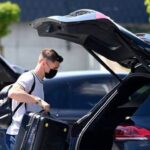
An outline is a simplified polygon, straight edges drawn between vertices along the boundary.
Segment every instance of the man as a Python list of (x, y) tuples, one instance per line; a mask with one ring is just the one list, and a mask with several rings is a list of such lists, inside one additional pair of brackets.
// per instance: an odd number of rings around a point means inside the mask
[[(16, 107), (17, 107), (19, 103), (25, 103), (19, 107), (15, 113), (12, 119), (12, 122), (8, 128), (6, 134), (6, 141), (7, 149), (9, 150), (13, 150), (14, 144), (15, 144), (16, 136), (18, 133), (21, 123), (23, 116), (27, 111), (38, 112), (42, 110), (42, 109), (46, 111), (46, 112), (50, 111), (50, 105), (46, 102), (44, 101), (43, 82), (44, 77), (49, 78), (51, 78), (55, 76), (59, 67), (60, 63), (63, 61), (63, 58), (59, 55), (52, 49), (43, 49), (41, 53), (38, 60), (38, 64), (37, 65), (33, 71), (26, 72), (21, 75), (13, 86), (9, 91), (8, 95), (12, 100), (12, 110), (14, 111)], [(33, 90), (31, 94), (29, 94), (30, 89), (31, 90), (34, 83), (35, 83), (34, 89)]]

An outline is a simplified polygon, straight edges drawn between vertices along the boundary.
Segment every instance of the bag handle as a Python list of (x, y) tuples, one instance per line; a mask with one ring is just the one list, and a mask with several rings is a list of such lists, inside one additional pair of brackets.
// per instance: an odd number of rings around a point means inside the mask
[(51, 116), (50, 112), (46, 112), (46, 111), (42, 109), (39, 113), (39, 114), (44, 115)]

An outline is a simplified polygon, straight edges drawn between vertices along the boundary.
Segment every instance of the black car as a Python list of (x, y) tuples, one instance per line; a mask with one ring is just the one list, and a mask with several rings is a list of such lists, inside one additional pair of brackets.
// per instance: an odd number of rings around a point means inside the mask
[[(65, 16), (52, 16), (38, 19), (33, 22), (32, 25), (38, 32), (39, 36), (54, 37), (66, 40), (82, 45), (89, 53), (118, 79), (119, 83), (116, 87), (112, 90), (103, 98), (83, 117), (74, 123), (71, 129), (71, 133), (69, 136), (69, 149), (82, 150), (111, 150), (113, 145), (118, 149), (128, 149), (133, 150), (150, 148), (149, 145), (149, 134), (150, 127), (142, 124), (144, 117), (139, 117), (143, 115), (139, 115), (137, 118), (136, 112), (141, 108), (142, 104), (149, 100), (150, 80), (150, 45), (146, 42), (116, 23), (111, 19), (107, 16), (99, 12), (93, 10), (83, 9), (71, 13)], [(131, 69), (131, 71), (126, 78), (122, 79), (116, 74), (100, 59), (99, 54), (109, 59), (118, 63), (123, 66)], [(128, 127), (129, 126), (136, 131), (133, 135), (137, 134), (137, 131), (142, 131), (137, 129), (142, 129), (148, 132), (145, 135), (140, 133), (141, 138), (131, 138), (128, 135), (120, 141), (119, 136), (125, 134), (128, 129), (124, 126)], [(132, 130), (128, 133), (132, 134)], [(121, 130), (123, 126), (125, 129)], [(115, 135), (117, 136), (115, 140)]]
[[(45, 79), (44, 84), (45, 100), (50, 103), (52, 109), (51, 112), (52, 115), (57, 118), (69, 122), (67, 123), (72, 124), (84, 115), (93, 107), (94, 107), (97, 102), (114, 88), (118, 82), (118, 80), (110, 74), (108, 73), (102, 73), (99, 71), (76, 71), (72, 72), (64, 72), (58, 73), (56, 77), (50, 80), (49, 79)], [(119, 77), (122, 78), (126, 76), (126, 74), (119, 74)]]

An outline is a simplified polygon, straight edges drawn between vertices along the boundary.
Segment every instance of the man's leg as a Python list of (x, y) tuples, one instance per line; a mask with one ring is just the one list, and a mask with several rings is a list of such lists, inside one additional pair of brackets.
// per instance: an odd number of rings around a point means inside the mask
[(13, 150), (14, 148), (14, 147), (16, 140), (16, 136), (14, 135), (10, 135), (6, 134), (6, 142), (7, 150)]

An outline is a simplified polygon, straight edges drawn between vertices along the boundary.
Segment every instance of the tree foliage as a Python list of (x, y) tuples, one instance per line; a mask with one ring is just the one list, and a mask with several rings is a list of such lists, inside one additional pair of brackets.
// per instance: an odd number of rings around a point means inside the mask
[(1, 38), (7, 35), (10, 31), (8, 27), (9, 27), (9, 25), (15, 22), (19, 21), (20, 17), (20, 14), (21, 10), (18, 4), (9, 2), (9, 1), (5, 2), (0, 2), (0, 38)]
[(148, 13), (149, 17), (149, 23), (150, 21), (150, 0), (144, 0), (144, 4), (146, 5), (146, 12)]

